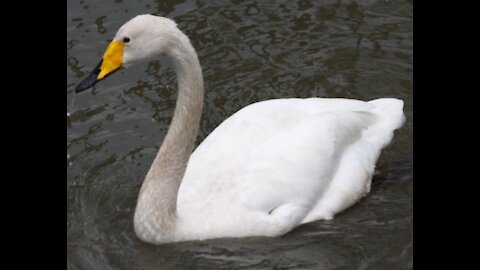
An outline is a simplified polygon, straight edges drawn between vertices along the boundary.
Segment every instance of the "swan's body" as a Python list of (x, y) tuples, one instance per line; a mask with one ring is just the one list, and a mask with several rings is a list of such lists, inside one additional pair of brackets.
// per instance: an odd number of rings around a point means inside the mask
[[(199, 125), (203, 101), (203, 80), (197, 56), (187, 37), (169, 19), (141, 14), (127, 23), (118, 32), (114, 41), (128, 36), (132, 38), (131, 48), (125, 45), (123, 66), (164, 53), (171, 57), (176, 67), (179, 92), (176, 110), (169, 130), (141, 189), (134, 218), (135, 231), (142, 240), (153, 243), (159, 243), (227, 237), (268, 236), (279, 236), (289, 231), (300, 224), (321, 219), (331, 219), (334, 215), (352, 205), (369, 192), (372, 175), (381, 150), (391, 141), (394, 130), (400, 127), (404, 121), (402, 100), (393, 99), (380, 99), (368, 102), (344, 99), (279, 99), (260, 102), (247, 106), (227, 119), (210, 134), (191, 155)], [(105, 73), (109, 64), (103, 64), (101, 72)], [(108, 49), (103, 62), (108, 62)]]

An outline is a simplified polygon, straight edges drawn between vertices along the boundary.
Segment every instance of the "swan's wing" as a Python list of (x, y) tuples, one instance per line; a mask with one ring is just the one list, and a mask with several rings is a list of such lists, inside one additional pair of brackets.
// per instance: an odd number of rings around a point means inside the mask
[[(350, 146), (360, 140), (362, 133), (369, 125), (376, 121), (375, 116), (366, 112), (350, 111), (339, 111), (335, 112), (322, 112), (309, 116), (287, 129), (282, 130), (254, 149), (249, 157), (250, 162), (246, 162), (245, 171), (241, 182), (243, 186), (242, 190), (246, 190), (257, 184), (256, 188), (250, 188), (249, 192), (240, 195), (240, 203), (251, 210), (268, 213), (281, 225), (282, 229), (287, 230), (299, 224), (311, 211), (329, 188), (335, 176), (338, 172), (338, 163), (349, 150)], [(289, 211), (282, 208), (289, 204)]]
[[(354, 144), (364, 140), (365, 133), (379, 121), (379, 117), (375, 112), (375, 105), (361, 101), (338, 99), (284, 99), (257, 103), (246, 107), (228, 119), (210, 134), (191, 156), (184, 179), (181, 185), (177, 203), (179, 215), (184, 215), (192, 219), (199, 216), (210, 218), (227, 229), (242, 226), (245, 235), (276, 235), (289, 230), (302, 222), (314, 210), (318, 210), (317, 205), (328, 191), (332, 181), (338, 173), (340, 161)], [(378, 147), (366, 147), (363, 151), (378, 152)], [(242, 234), (235, 232), (236, 236)]]

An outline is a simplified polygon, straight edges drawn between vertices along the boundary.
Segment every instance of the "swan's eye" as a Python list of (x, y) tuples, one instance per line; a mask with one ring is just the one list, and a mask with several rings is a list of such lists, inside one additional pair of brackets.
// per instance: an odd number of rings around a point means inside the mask
[(123, 39), (124, 44), (125, 43), (129, 43), (130, 42), (130, 38), (126, 37)]

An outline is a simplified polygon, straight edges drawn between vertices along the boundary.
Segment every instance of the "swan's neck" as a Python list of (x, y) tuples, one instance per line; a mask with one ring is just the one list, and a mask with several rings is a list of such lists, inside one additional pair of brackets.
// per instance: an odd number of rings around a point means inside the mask
[(194, 147), (202, 113), (204, 91), (201, 67), (196, 53), (188, 38), (179, 31), (176, 41), (168, 53), (176, 68), (178, 87), (178, 96), (174, 115), (168, 131), (161, 147), (147, 175), (140, 191), (134, 220), (136, 233), (145, 241), (156, 242), (173, 237), (176, 223), (176, 207), (178, 190), (184, 174), (191, 153)]

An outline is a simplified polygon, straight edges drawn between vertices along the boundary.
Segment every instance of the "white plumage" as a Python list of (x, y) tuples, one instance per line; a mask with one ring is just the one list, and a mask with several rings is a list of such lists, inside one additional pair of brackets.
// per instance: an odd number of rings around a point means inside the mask
[(178, 239), (187, 239), (193, 235), (197, 239), (220, 237), (238, 237), (258, 235), (278, 236), (303, 223), (321, 219), (329, 219), (368, 193), (375, 164), (381, 149), (389, 143), (393, 135), (393, 131), (403, 123), (403, 102), (396, 99), (380, 99), (369, 102), (344, 99), (329, 99), (311, 98), (307, 99), (282, 99), (259, 102), (244, 108), (226, 120), (210, 134), (192, 154), (178, 194), (178, 215), (181, 221), (178, 228)]

